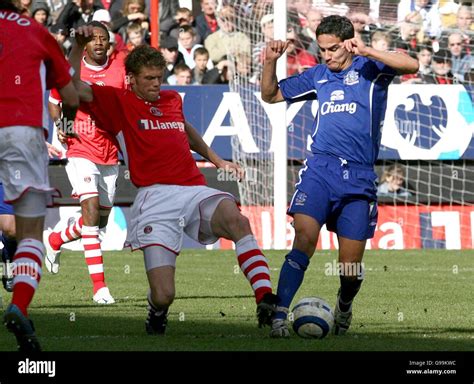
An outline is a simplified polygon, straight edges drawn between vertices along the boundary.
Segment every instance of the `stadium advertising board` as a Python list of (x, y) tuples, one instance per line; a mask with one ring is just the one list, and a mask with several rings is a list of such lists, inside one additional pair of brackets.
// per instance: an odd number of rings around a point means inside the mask
[[(474, 124), (473, 89), (458, 85), (390, 85), (387, 108), (383, 130), (380, 159), (406, 159), (432, 160), (441, 159), (474, 159), (474, 143), (472, 139)], [(232, 158), (231, 137), (236, 136), (244, 152), (261, 154), (263, 158), (271, 149), (271, 144), (266, 148), (259, 147), (257, 136), (263, 126), (275, 123), (272, 119), (271, 106), (261, 101), (259, 89), (244, 90), (248, 98), (244, 100), (239, 93), (229, 92), (228, 86), (203, 86), (170, 87), (179, 91), (184, 100), (184, 110), (186, 118), (199, 130), (208, 144), (222, 157), (228, 159)], [(308, 155), (307, 149), (311, 143), (312, 123), (317, 110), (318, 101), (296, 103), (288, 107), (287, 119), (288, 133), (288, 158), (300, 160)], [(252, 103), (252, 117), (248, 112), (247, 104)], [(255, 99), (248, 101), (249, 94)]]
[[(379, 206), (379, 217), (374, 238), (368, 241), (367, 249), (413, 249), (428, 248), (451, 249), (474, 249), (474, 208), (465, 206), (439, 206), (435, 207), (417, 206), (387, 206)], [(127, 233), (127, 224), (130, 219), (130, 207), (114, 207), (101, 245), (103, 250), (118, 250), (122, 249)], [(242, 207), (242, 213), (248, 216), (256, 215), (261, 223), (254, 231), (260, 246), (265, 249), (271, 248), (273, 238), (273, 210), (253, 207)], [(46, 218), (46, 226), (54, 229), (62, 227), (70, 220), (79, 217), (80, 213), (79, 207), (48, 208), (48, 214)], [(337, 249), (337, 237), (323, 226), (318, 244), (318, 249)], [(287, 248), (290, 249), (294, 237), (293, 228), (290, 224), (292, 219), (288, 216), (287, 233)], [(232, 249), (232, 242), (221, 239), (213, 248)], [(82, 250), (81, 242), (73, 242), (63, 245), (65, 249)], [(198, 248), (203, 246), (188, 239), (184, 243), (185, 248)]]

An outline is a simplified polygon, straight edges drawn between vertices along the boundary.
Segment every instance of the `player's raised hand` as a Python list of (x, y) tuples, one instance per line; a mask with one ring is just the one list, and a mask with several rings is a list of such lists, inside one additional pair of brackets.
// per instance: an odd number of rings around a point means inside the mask
[(266, 46), (265, 55), (265, 60), (276, 60), (281, 57), (288, 47), (290, 43), (289, 41), (273, 40), (269, 42), (268, 42)]
[(354, 38), (346, 40), (342, 43), (347, 51), (356, 54), (354, 55), (367, 56), (368, 52), (367, 47), (360, 37), (354, 37)]
[(78, 27), (75, 31), (75, 38), (77, 45), (82, 47), (86, 45), (88, 42), (92, 40), (93, 36), (93, 26), (80, 26), (82, 27)]

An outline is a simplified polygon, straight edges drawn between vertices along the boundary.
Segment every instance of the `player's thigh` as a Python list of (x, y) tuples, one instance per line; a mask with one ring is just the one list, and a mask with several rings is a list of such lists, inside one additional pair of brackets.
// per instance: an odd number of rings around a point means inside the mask
[(184, 230), (188, 236), (202, 244), (211, 244), (217, 241), (221, 234), (216, 232), (215, 219), (215, 213), (223, 200), (231, 202), (231, 206), (236, 209), (228, 208), (228, 217), (240, 215), (237, 208), (234, 197), (230, 194), (211, 188), (204, 186), (196, 186), (189, 189), (189, 197), (184, 214), (186, 224)]
[(139, 189), (131, 210), (131, 215), (130, 226), (127, 232), (127, 245), (134, 249), (143, 249), (149, 246), (160, 246), (177, 254), (180, 252), (183, 238), (183, 230), (185, 226), (185, 220), (183, 212), (186, 204), (186, 200), (180, 199), (180, 194), (178, 186), (153, 185), (153, 186)]
[(65, 168), (72, 187), (72, 196), (80, 199), (81, 202), (93, 196), (98, 196), (98, 188), (100, 177), (100, 172), (96, 164), (89, 160), (84, 158), (72, 157), (68, 158), (68, 162)]
[(18, 199), (29, 189), (34, 189), (37, 191), (46, 193), (49, 197), (54, 190), (49, 184), (48, 169), (48, 158), (47, 149), (44, 140), (44, 131), (40, 128), (22, 126), (6, 127), (0, 129), (0, 173), (3, 182), (4, 194), (4, 199), (7, 203)]
[(115, 197), (116, 192), (117, 180), (119, 172), (119, 165), (98, 165), (98, 167), (100, 174), (98, 185), (99, 199), (101, 209), (103, 208), (107, 209), (111, 209), (113, 205)]

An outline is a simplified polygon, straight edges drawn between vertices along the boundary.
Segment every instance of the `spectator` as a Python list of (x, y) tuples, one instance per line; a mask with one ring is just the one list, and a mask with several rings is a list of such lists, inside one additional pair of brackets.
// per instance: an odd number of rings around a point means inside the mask
[(416, 57), (417, 47), (421, 42), (425, 41), (424, 33), (422, 27), (422, 20), (419, 14), (415, 14), (407, 21), (403, 21), (400, 25), (398, 32), (394, 34), (392, 39), (394, 48), (402, 51), (408, 53), (411, 57)]
[(126, 40), (126, 28), (129, 23), (135, 22), (139, 22), (146, 31), (150, 30), (149, 29), (148, 17), (145, 11), (145, 0), (125, 0), (122, 10), (119, 11), (112, 15), (112, 31), (120, 34), (123, 40)]
[(40, 1), (36, 2), (34, 2), (31, 7), (31, 14), (33, 18), (34, 19), (40, 24), (41, 24), (47, 28), (50, 24), (49, 16), (50, 14), (50, 10), (46, 2)]
[(138, 46), (143, 44), (144, 42), (145, 35), (145, 31), (141, 25), (142, 24), (138, 23), (134, 22), (135, 23), (130, 23), (127, 27), (126, 32), (127, 30), (127, 49), (129, 52), (131, 51)]
[(249, 37), (243, 33), (235, 30), (235, 12), (232, 6), (223, 6), (219, 13), (218, 20), (219, 30), (208, 36), (204, 44), (210, 55), (210, 58), (213, 63), (217, 63), (228, 56), (235, 56), (240, 53), (251, 55), (251, 43)]
[(307, 21), (307, 26), (303, 29), (301, 34), (302, 36), (302, 41), (306, 50), (315, 56), (319, 56), (319, 50), (316, 37), (316, 30), (320, 23), (323, 17), (321, 11), (315, 8), (311, 8), (307, 13), (306, 17)]
[(424, 44), (419, 45), (417, 48), (417, 57), (419, 64), (419, 71), (415, 74), (406, 74), (399, 76), (395, 78), (393, 83), (396, 84), (402, 83), (405, 84), (421, 84), (425, 81), (423, 76), (432, 74), (432, 64), (433, 51), (431, 41), (427, 40)]
[(386, 51), (390, 49), (391, 45), (391, 40), (390, 36), (387, 32), (379, 31), (375, 31), (372, 35), (370, 41), (371, 39), (371, 47), (380, 51)]
[(56, 24), (58, 18), (60, 14), (69, 1), (67, 0), (46, 0), (46, 2), (48, 6), (50, 11), (50, 15), (51, 23), (52, 25)]
[(189, 85), (192, 83), (193, 77), (193, 71), (186, 64), (183, 63), (177, 64), (174, 69), (174, 74), (168, 78), (168, 84), (172, 85), (181, 86)]
[(433, 38), (438, 38), (441, 33), (441, 20), (438, 8), (438, 0), (400, 0), (398, 7), (398, 22), (409, 21), (415, 15), (420, 15), (422, 19), (424, 32)]
[(175, 23), (168, 35), (177, 39), (179, 34), (179, 29), (185, 25), (189, 25), (193, 27), (195, 34), (195, 40), (197, 44), (202, 44), (202, 39), (196, 27), (195, 26), (194, 17), (191, 11), (187, 8), (178, 8), (175, 17), (174, 15)]
[(459, 33), (455, 32), (448, 35), (448, 48), (451, 54), (452, 68), (452, 72), (459, 80), (463, 81), (466, 73), (470, 71), (471, 67), (474, 67), (474, 57), (466, 52), (464, 45), (464, 41), (463, 36)]
[(194, 52), (194, 56), (195, 66), (193, 72), (194, 84), (223, 84), (228, 82), (227, 77), (227, 70), (230, 64), (229, 61), (225, 60), (220, 61), (215, 67), (209, 70), (207, 67), (209, 60), (209, 53), (206, 48), (202, 47), (198, 47)]
[(86, 24), (92, 21), (93, 13), (99, 9), (104, 9), (100, 1), (101, 0), (71, 0), (64, 8), (60, 15), (59, 15), (56, 23), (60, 29), (67, 31), (68, 36), (70, 31)]
[(261, 18), (260, 23), (263, 40), (256, 43), (252, 49), (252, 58), (254, 69), (254, 75), (258, 83), (260, 76), (262, 70), (264, 57), (264, 51), (267, 43), (273, 39), (274, 35), (274, 14), (266, 14)]
[(308, 27), (308, 24), (307, 15), (312, 5), (312, 1), (310, 0), (293, 0), (293, 5), (292, 5), (295, 13), (296, 13), (298, 21), (298, 24), (301, 29)]
[(219, 28), (218, 26), (216, 14), (216, 6), (217, 8), (216, 0), (201, 0), (200, 2), (202, 13), (196, 17), (196, 24), (198, 35), (202, 38), (202, 42), (212, 33), (216, 32)]
[(369, 16), (362, 12), (354, 12), (349, 15), (349, 19), (350, 19), (354, 27), (355, 33), (359, 35), (366, 45), (370, 44), (371, 33), (375, 31), (377, 27), (373, 24)]
[[(192, 69), (194, 68), (194, 51), (198, 48), (203, 46), (200, 44), (196, 44), (195, 40), (196, 36), (193, 27), (189, 25), (184, 25), (180, 30), (178, 36), (178, 50), (182, 55), (186, 64)], [(212, 69), (214, 64), (210, 61), (208, 63), (208, 69)]]
[(296, 33), (294, 29), (290, 28), (287, 32), (287, 40), (289, 43), (287, 50), (287, 75), (292, 76), (303, 72), (306, 68), (314, 66), (318, 63), (317, 59), (302, 47), (303, 46), (301, 42), (298, 38)]
[(458, 79), (454, 77), (451, 71), (452, 65), (450, 56), (448, 52), (444, 50), (441, 50), (434, 55), (432, 63), (432, 73), (422, 76), (423, 83), (428, 84), (453, 84), (458, 82)]
[(159, 1), (159, 28), (161, 33), (165, 35), (169, 35), (170, 30), (172, 29), (175, 23), (174, 19), (174, 15), (175, 15), (179, 7), (179, 0), (167, 0), (165, 1)]
[(433, 50), (432, 46), (430, 42), (425, 43), (427, 44), (419, 45), (417, 51), (417, 56), (419, 63), (419, 73), (421, 73), (421, 75), (426, 75), (431, 73), (432, 71), (431, 64), (433, 56)]
[(403, 167), (399, 165), (395, 164), (388, 167), (383, 173), (381, 178), (380, 183), (377, 189), (377, 196), (382, 197), (408, 197), (412, 196), (411, 192), (406, 188), (405, 183), (405, 176), (404, 178), (405, 171)]
[(160, 41), (160, 50), (164, 57), (166, 62), (166, 66), (164, 70), (163, 81), (164, 83), (168, 83), (168, 78), (174, 74), (174, 70), (175, 66), (181, 63), (185, 62), (183, 55), (178, 50), (178, 42), (175, 38), (171, 37), (163, 37)]

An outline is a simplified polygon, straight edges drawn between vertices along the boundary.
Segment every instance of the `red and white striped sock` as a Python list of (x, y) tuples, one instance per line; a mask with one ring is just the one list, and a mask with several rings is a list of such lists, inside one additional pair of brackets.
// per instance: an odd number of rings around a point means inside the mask
[(29, 238), (21, 240), (13, 259), (13, 291), (12, 304), (16, 305), (26, 317), (27, 315), (27, 308), (31, 302), (40, 280), (42, 272), (41, 268), (45, 250), (43, 243), (34, 239)]
[(99, 237), (99, 226), (83, 226), (82, 228), (82, 245), (83, 243), (85, 257), (89, 272), (93, 285), (94, 294), (101, 288), (106, 287), (104, 274), (103, 261)]
[(240, 268), (250, 283), (254, 292), (257, 304), (262, 300), (263, 296), (267, 293), (272, 293), (272, 287), (270, 279), (270, 273), (266, 258), (259, 248), (256, 240), (253, 235), (248, 235), (238, 241), (235, 245), (237, 255)]
[(83, 220), (82, 215), (80, 218), (72, 223), (62, 230), (58, 232), (52, 232), (49, 237), (49, 241), (51, 246), (54, 250), (59, 250), (62, 245), (69, 242), (73, 241), (81, 237), (82, 235)]

